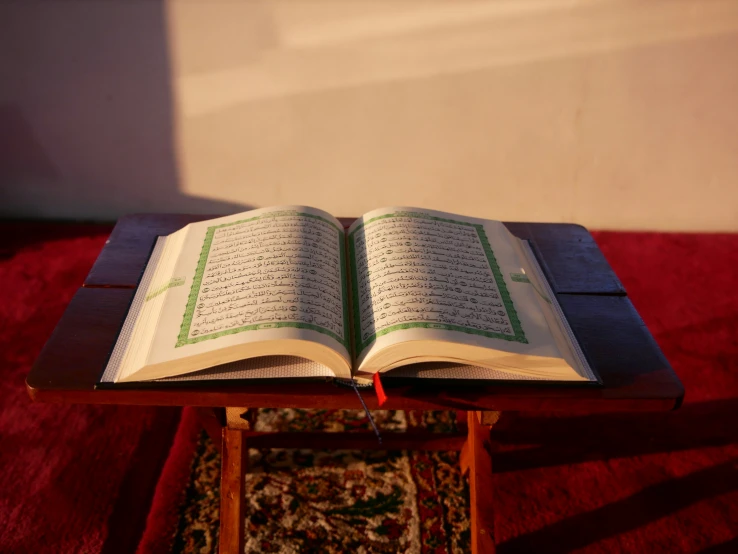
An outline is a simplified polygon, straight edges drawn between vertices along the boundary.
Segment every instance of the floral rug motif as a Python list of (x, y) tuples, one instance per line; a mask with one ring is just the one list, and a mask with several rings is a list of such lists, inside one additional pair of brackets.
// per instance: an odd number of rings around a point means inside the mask
[[(324, 450), (252, 449), (249, 453), (249, 467), (246, 477), (246, 551), (282, 554), (308, 552), (335, 553), (355, 552), (359, 554), (381, 553), (436, 554), (469, 552), (470, 543), (468, 486), (459, 469), (457, 452)], [(173, 548), (174, 552), (217, 553), (220, 458), (210, 439), (203, 433), (193, 460), (186, 497), (180, 509), (180, 520)], [(370, 430), (364, 412), (352, 410), (259, 410), (255, 428), (260, 431), (324, 431), (328, 432)], [(381, 431), (402, 432), (415, 427), (425, 427), (434, 432), (455, 431), (455, 414), (451, 412), (420, 412), (378, 411), (372, 413)]]

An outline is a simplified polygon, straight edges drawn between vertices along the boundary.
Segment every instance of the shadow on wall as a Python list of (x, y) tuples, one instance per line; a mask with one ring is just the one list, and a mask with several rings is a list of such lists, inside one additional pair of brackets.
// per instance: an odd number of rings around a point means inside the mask
[(76, 218), (95, 213), (95, 219), (112, 219), (150, 205), (152, 211), (186, 212), (219, 214), (248, 210), (243, 204), (188, 196), (180, 190), (174, 138), (173, 105), (165, 3), (159, 1), (132, 4), (112, 2), (89, 3), (63, 2), (10, 4), (0, 7), (0, 33), (6, 45), (0, 51), (2, 74), (13, 78), (0, 78), (0, 217)]

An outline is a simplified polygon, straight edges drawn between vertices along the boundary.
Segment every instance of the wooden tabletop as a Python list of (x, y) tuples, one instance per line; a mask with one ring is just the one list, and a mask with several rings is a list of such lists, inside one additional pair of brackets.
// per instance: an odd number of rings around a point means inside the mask
[[(444, 390), (431, 389), (426, 385), (386, 386), (389, 399), (382, 409), (535, 410), (668, 410), (679, 406), (684, 394), (683, 388), (588, 231), (580, 226), (567, 224), (505, 223), (513, 234), (530, 241), (589, 362), (602, 379), (602, 387), (560, 386), (503, 383), (480, 387), (448, 387)], [(76, 403), (319, 408), (361, 408), (354, 392), (330, 383), (276, 383), (242, 384), (233, 382), (182, 389), (157, 389), (95, 390), (95, 385), (104, 369), (157, 236), (170, 234), (188, 223), (216, 216), (141, 214), (121, 218), (81, 288), (77, 292), (25, 381), (30, 395), (35, 401)], [(364, 395), (370, 408), (377, 408), (374, 394)], [(354, 219), (342, 218), (347, 227)]]

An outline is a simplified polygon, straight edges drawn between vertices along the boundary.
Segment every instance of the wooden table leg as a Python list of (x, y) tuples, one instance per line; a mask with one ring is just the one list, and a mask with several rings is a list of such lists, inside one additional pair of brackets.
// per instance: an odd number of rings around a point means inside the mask
[[(468, 438), (461, 452), (460, 461), (463, 474), (468, 472), (470, 488), (471, 544), (473, 554), (494, 554), (495, 550), (494, 525), (494, 515), (492, 477), (492, 467), (490, 433), (492, 423), (500, 416), (496, 413), (494, 415), (471, 411), (468, 414)], [(490, 424), (482, 424), (483, 420)]]
[(244, 495), (244, 475), (247, 468), (248, 454), (248, 448), (242, 430), (224, 427), (222, 431), (222, 451), (221, 474), (219, 550), (220, 554), (242, 554), (244, 550), (244, 537), (245, 533), (243, 511)]

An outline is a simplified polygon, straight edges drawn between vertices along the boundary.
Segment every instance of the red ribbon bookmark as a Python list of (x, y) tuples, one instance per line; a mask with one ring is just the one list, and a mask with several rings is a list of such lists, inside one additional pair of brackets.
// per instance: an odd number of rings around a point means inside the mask
[(380, 378), (379, 373), (374, 373), (373, 378), (373, 383), (375, 391), (377, 396), (378, 402), (378, 406), (381, 407), (387, 400), (387, 396), (383, 388)]

